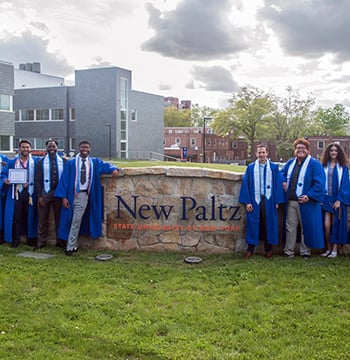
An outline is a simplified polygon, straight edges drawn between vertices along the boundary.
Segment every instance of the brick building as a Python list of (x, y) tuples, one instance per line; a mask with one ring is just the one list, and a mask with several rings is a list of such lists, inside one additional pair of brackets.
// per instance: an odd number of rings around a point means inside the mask
[(350, 136), (311, 136), (306, 139), (309, 141), (310, 145), (310, 154), (314, 157), (318, 159), (320, 159), (323, 152), (327, 145), (333, 142), (337, 143), (343, 147), (348, 157), (350, 156)]
[(183, 151), (184, 147), (186, 149), (187, 159), (194, 162), (221, 163), (244, 163), (247, 158), (247, 142), (243, 139), (234, 140), (227, 136), (223, 137), (216, 135), (210, 127), (206, 128), (205, 135), (203, 131), (203, 127), (168, 127), (164, 129), (164, 138), (163, 142), (164, 148), (164, 155), (170, 157), (179, 159), (184, 156)]

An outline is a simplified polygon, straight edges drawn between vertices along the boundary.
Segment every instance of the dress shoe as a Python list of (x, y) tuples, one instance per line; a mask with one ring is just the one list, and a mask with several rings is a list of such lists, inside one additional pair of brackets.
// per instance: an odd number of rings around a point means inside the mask
[(42, 242), (38, 242), (36, 246), (34, 246), (33, 250), (37, 250), (45, 247), (46, 245), (46, 243)]
[(264, 256), (269, 259), (271, 259), (273, 255), (272, 251), (268, 251), (266, 252), (265, 252)]
[(243, 257), (243, 259), (248, 259), (254, 254), (251, 252), (247, 251)]
[(12, 248), (17, 248), (19, 246), (19, 242), (12, 242), (10, 246)]
[(282, 252), (280, 256), (286, 258), (294, 258), (294, 254), (288, 254), (284, 252)]
[(73, 251), (71, 250), (66, 250), (65, 253), (66, 256), (72, 256)]
[(74, 248), (71, 250), (74, 252), (78, 252), (78, 247)]

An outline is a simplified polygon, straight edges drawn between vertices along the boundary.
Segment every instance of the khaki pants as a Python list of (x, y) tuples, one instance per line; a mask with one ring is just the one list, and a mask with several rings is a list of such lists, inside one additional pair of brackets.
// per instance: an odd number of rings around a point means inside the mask
[(301, 227), (301, 236), (300, 251), (300, 255), (310, 255), (310, 249), (305, 245), (301, 217), (300, 210), (298, 202), (293, 200), (289, 200), (288, 205), (286, 223), (286, 243), (284, 248), (284, 252), (288, 255), (294, 255), (296, 242), (297, 238), (297, 232), (299, 223)]

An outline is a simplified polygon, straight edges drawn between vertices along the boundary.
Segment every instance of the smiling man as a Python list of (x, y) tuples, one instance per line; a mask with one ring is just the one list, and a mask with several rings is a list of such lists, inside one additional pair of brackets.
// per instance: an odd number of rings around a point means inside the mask
[(100, 179), (100, 174), (112, 174), (112, 176), (118, 176), (119, 172), (118, 168), (97, 158), (90, 157), (91, 146), (89, 141), (83, 139), (79, 144), (79, 153), (75, 158), (68, 161), (65, 167), (57, 188), (55, 192), (55, 196), (62, 198), (62, 207), (58, 235), (59, 238), (67, 241), (66, 255), (70, 256), (78, 250), (78, 237), (79, 233), (86, 234), (94, 238), (100, 237), (102, 233), (103, 201), (103, 194)]
[[(9, 161), (3, 172), (3, 180), (5, 184), (9, 185), (6, 198), (6, 203), (4, 217), (4, 238), (6, 242), (12, 242), (11, 247), (17, 247), (20, 243), (21, 235), (25, 235), (27, 239), (27, 244), (31, 246), (36, 246), (37, 236), (37, 225), (36, 196), (34, 183), (35, 169), (35, 165), (38, 159), (31, 156), (31, 144), (29, 140), (23, 139), (19, 143), (19, 155), (15, 158)], [(25, 170), (26, 174), (26, 181), (23, 183), (11, 182), (8, 176), (11, 169), (17, 169), (21, 171)]]
[(56, 238), (56, 246), (61, 247), (65, 247), (65, 242), (58, 238), (58, 228), (59, 224), (62, 201), (60, 198), (53, 196), (64, 168), (65, 161), (62, 157), (58, 155), (58, 141), (50, 138), (45, 142), (47, 154), (43, 158), (39, 160), (36, 166), (35, 179), (35, 183), (37, 198), (37, 209), (39, 222), (38, 227), (38, 237), (37, 248), (39, 249), (46, 246), (48, 235), (50, 208), (52, 208), (55, 222)]
[(277, 165), (271, 162), (267, 157), (267, 145), (259, 144), (256, 148), (256, 162), (249, 164), (244, 175), (240, 192), (239, 202), (245, 205), (246, 211), (246, 236), (247, 250), (244, 256), (245, 260), (249, 258), (253, 255), (254, 251), (260, 240), (264, 241), (264, 250), (266, 258), (272, 258), (272, 245), (278, 245), (278, 220), (277, 211), (278, 205), (284, 202), (284, 197), (282, 185), (282, 180)]
[(324, 248), (324, 238), (321, 205), (324, 197), (325, 179), (325, 175), (321, 163), (310, 156), (309, 143), (306, 139), (301, 138), (294, 141), (293, 145), (294, 147), (295, 158), (289, 160), (282, 170), (283, 183), (287, 198), (287, 202), (286, 224), (285, 228), (286, 234), (286, 242), (283, 251), (282, 256), (287, 257), (294, 257), (296, 243), (299, 224), (301, 229), (300, 255), (304, 258), (309, 258), (311, 254), (310, 248)]

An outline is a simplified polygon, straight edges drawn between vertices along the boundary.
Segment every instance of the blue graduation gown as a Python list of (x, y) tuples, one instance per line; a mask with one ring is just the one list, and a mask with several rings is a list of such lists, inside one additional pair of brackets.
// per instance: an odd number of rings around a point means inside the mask
[[(12, 242), (12, 238), (13, 222), (15, 206), (15, 200), (12, 196), (12, 184), (7, 187), (7, 192), (5, 204), (4, 217), (4, 240), (9, 243)], [(32, 195), (32, 204), (30, 204), (28, 208), (27, 227), (27, 234), (21, 234), (27, 236), (27, 238), (37, 238), (37, 231), (38, 221), (37, 214), (36, 197), (35, 186), (34, 191)], [(3, 173), (1, 179), (1, 184), (4, 185), (3, 181), (8, 178), (9, 169), (15, 168), (15, 164), (18, 157), (10, 160), (9, 161), (3, 170)], [(35, 170), (36, 163), (39, 159), (38, 157), (33, 157), (34, 163), (34, 172)]]
[[(118, 168), (97, 158), (91, 158), (93, 165), (93, 174), (90, 186), (89, 200), (88, 205), (83, 218), (80, 230), (80, 234), (88, 235), (93, 238), (99, 238), (102, 234), (103, 206), (103, 193), (100, 178), (100, 174), (109, 174)], [(71, 206), (67, 210), (67, 208), (62, 207), (58, 232), (58, 238), (68, 241), (70, 226), (73, 214), (73, 207), (75, 191), (76, 163), (76, 159), (70, 159), (67, 163), (64, 169), (58, 185), (55, 192), (55, 196), (68, 199)]]
[[(260, 204), (256, 203), (254, 191), (254, 163), (249, 164), (243, 177), (241, 189), (240, 188), (239, 202), (243, 204), (253, 204), (253, 212), (246, 212), (246, 243), (252, 245), (259, 245), (260, 214)], [(282, 180), (277, 165), (271, 162), (270, 163), (272, 174), (272, 190), (270, 199), (265, 198), (266, 217), (268, 222), (267, 227), (267, 241), (269, 244), (276, 245), (278, 244), (278, 217), (276, 205), (284, 202), (284, 195), (282, 185)]]
[[(324, 248), (324, 236), (321, 204), (324, 198), (325, 180), (325, 175), (323, 167), (319, 161), (314, 158), (311, 158), (305, 173), (302, 195), (307, 195), (310, 200), (304, 204), (299, 204), (305, 244), (311, 248)], [(294, 158), (288, 161), (282, 170), (283, 181), (287, 181), (287, 175), (289, 167), (292, 165)], [(287, 192), (289, 192), (289, 187)]]
[[(339, 178), (337, 167), (334, 167), (332, 178), (332, 196), (325, 195), (324, 201), (322, 207), (323, 211), (331, 212), (334, 213), (334, 219), (331, 231), (331, 236), (329, 242), (336, 244), (346, 244), (349, 242), (348, 235), (348, 225), (347, 227), (348, 219), (347, 206), (350, 206), (350, 192), (349, 175), (349, 171), (347, 167), (342, 167), (342, 177), (339, 185), (338, 176)], [(338, 200), (341, 204), (339, 210), (335, 211), (332, 207), (333, 203)]]
[[(5, 199), (6, 199), (7, 185), (2, 182), (4, 181), (0, 181), (0, 229), (2, 232), (3, 228), (3, 222)], [(1, 169), (0, 174), (1, 175), (2, 175), (3, 169), (6, 165), (1, 164), (4, 163), (8, 163), (9, 159), (7, 156), (0, 154)]]

